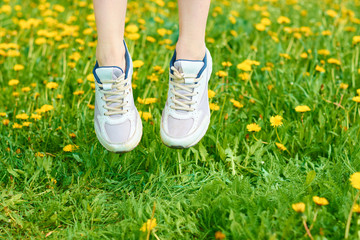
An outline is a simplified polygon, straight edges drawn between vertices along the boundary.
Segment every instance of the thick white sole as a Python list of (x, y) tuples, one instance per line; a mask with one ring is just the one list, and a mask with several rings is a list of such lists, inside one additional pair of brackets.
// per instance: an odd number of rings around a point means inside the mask
[(163, 124), (161, 122), (160, 129), (160, 135), (163, 143), (167, 146), (173, 148), (188, 148), (193, 146), (197, 144), (205, 135), (209, 126), (210, 122), (210, 118), (204, 118), (203, 122), (200, 125), (200, 126), (195, 132), (188, 136), (183, 138), (173, 138), (168, 135), (165, 131), (163, 127)]
[(102, 136), (96, 123), (97, 122), (94, 123), (95, 131), (97, 137), (99, 141), (102, 145), (104, 147), (109, 151), (113, 152), (118, 153), (128, 152), (134, 149), (139, 143), (142, 137), (143, 129), (142, 122), (140, 117), (138, 114), (137, 123), (137, 124), (134, 135), (132, 137), (128, 142), (121, 144), (113, 144), (106, 141)]

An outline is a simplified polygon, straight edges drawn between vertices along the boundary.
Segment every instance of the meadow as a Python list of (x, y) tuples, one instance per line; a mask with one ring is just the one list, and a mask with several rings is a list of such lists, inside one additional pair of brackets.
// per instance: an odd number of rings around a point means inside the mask
[(133, 88), (136, 105), (143, 119), (144, 133), (138, 148), (128, 153), (117, 154), (106, 151), (97, 140), (93, 127), (94, 91), (94, 79), (91, 72), (95, 63), (96, 29), (91, 0), (56, 1), (52, 0), (19, 1), (0, 0), (0, 239), (272, 239), (360, 239), (360, 207), (358, 203), (360, 184), (360, 157), (359, 141), (360, 127), (360, 68), (359, 59), (360, 37), (360, 1), (318, 0), (213, 0), (209, 15), (206, 41), (213, 58), (213, 73), (210, 84), (211, 125), (206, 135), (199, 144), (189, 149), (169, 149), (161, 143), (159, 126), (168, 86), (168, 68), (178, 35), (177, 2), (164, 0), (129, 1), (125, 38), (134, 62)]

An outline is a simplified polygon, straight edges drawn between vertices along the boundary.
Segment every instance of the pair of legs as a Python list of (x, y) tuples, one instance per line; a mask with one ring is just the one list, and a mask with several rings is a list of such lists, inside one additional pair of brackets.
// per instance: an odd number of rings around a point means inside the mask
[[(98, 36), (98, 43), (96, 53), (96, 57), (100, 66), (118, 66), (124, 69), (125, 67), (125, 49), (123, 43), (127, 0), (93, 0), (95, 13)], [(210, 0), (178, 0), (179, 16), (179, 37), (176, 46), (176, 59), (202, 60), (205, 54), (205, 32), (210, 3)]]

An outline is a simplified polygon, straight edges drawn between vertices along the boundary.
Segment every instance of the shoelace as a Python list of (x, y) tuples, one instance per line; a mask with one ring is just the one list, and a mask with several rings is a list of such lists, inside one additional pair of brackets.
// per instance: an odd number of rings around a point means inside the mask
[[(108, 116), (120, 114), (124, 114), (129, 111), (124, 109), (124, 108), (128, 102), (125, 102), (124, 99), (128, 93), (125, 92), (132, 86), (125, 80), (125, 74), (122, 74), (120, 77), (114, 80), (103, 80), (101, 85), (100, 83), (99, 85), (102, 89), (104, 84), (112, 84), (112, 89), (110, 90), (106, 90), (100, 89), (100, 92), (104, 94), (103, 100), (107, 103), (103, 107), (109, 111), (104, 113), (106, 114), (104, 115)], [(117, 103), (117, 105), (115, 106), (109, 106), (113, 103)], [(111, 96), (117, 96), (113, 98), (108, 98)]]
[[(171, 79), (170, 84), (172, 85), (171, 90), (171, 91), (174, 95), (175, 96), (171, 99), (175, 105), (171, 105), (171, 108), (177, 110), (192, 111), (196, 110), (190, 106), (197, 103), (190, 98), (198, 94), (198, 92), (195, 92), (195, 88), (198, 87), (198, 83), (194, 81), (196, 83), (192, 84), (186, 84), (185, 86), (185, 78), (184, 74), (179, 72), (173, 65), (170, 69), (174, 72), (172, 74), (170, 71), (170, 77)], [(196, 74), (191, 75), (187, 73), (186, 77), (188, 78), (192, 78), (195, 80), (197, 76)], [(183, 94), (178, 92), (179, 90), (183, 90), (189, 93), (185, 93)]]

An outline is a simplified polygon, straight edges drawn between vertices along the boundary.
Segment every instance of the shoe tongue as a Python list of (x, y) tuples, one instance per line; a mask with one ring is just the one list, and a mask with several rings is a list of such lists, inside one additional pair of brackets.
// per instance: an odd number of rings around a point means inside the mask
[(183, 60), (176, 60), (174, 64), (174, 66), (180, 73), (184, 73), (185, 81), (185, 83), (193, 83), (193, 79), (189, 78), (187, 78), (187, 75), (197, 75), (200, 71), (204, 65), (204, 62), (202, 61)]
[[(112, 89), (112, 87), (113, 83), (105, 83), (102, 81), (111, 80), (115, 80), (121, 76), (124, 73), (122, 69), (117, 67), (100, 67), (95, 70), (97, 75), (102, 83), (103, 90), (115, 91), (117, 89)], [(114, 114), (116, 115), (112, 115), (109, 117), (114, 118), (121, 117), (121, 114)], [(115, 107), (119, 105), (119, 103), (112, 103), (108, 106), (113, 107)], [(108, 99), (112, 99), (118, 97), (115, 95), (111, 95), (113, 96), (109, 96)]]
[[(176, 60), (174, 64), (174, 66), (179, 72), (184, 74), (185, 85), (188, 84), (193, 84), (196, 76), (200, 71), (204, 65), (204, 62), (200, 61), (182, 60)], [(188, 94), (188, 92), (181, 89), (178, 90), (178, 92), (182, 94)], [(187, 111), (181, 110), (176, 111), (179, 113), (187, 113)], [(182, 99), (178, 99), (179, 101), (184, 102), (184, 100)], [(192, 97), (189, 98), (192, 99)]]
[[(100, 82), (108, 80), (114, 80), (118, 78), (123, 74), (123, 70), (121, 68), (113, 67), (100, 67), (95, 70), (95, 71), (100, 80)], [(106, 90), (111, 90), (111, 88), (112, 84), (108, 83), (103, 83), (103, 89)]]

